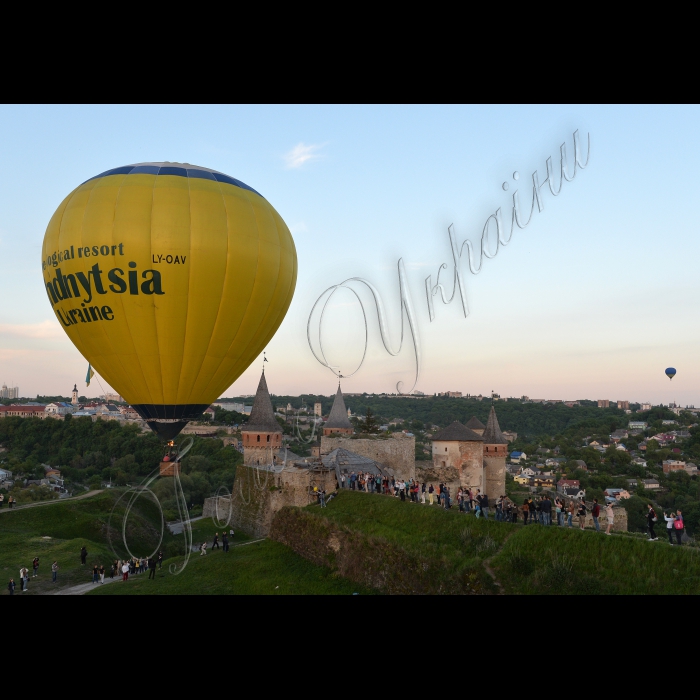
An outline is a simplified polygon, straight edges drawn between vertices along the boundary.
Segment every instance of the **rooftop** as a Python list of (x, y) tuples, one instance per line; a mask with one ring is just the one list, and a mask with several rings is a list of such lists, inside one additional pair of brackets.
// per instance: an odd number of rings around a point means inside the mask
[(265, 375), (263, 370), (256, 393), (252, 409), (249, 420), (241, 429), (245, 432), (282, 432), (281, 428), (275, 417), (268, 388), (266, 382)]
[(483, 442), (484, 438), (480, 436), (472, 430), (456, 421), (434, 434), (432, 438), (433, 441), (457, 441), (461, 442), (466, 441), (478, 441)]
[(347, 429), (352, 430), (352, 426), (348, 418), (347, 409), (345, 405), (341, 388), (339, 384), (331, 411), (328, 419), (324, 425), (325, 428)]

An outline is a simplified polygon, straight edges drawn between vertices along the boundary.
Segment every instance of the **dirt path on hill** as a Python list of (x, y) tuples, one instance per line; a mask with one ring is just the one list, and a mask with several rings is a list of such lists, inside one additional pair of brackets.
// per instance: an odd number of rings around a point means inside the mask
[(12, 512), (29, 508), (52, 505), (83, 499), (96, 495), (103, 492), (102, 488), (100, 490), (92, 490), (80, 495), (66, 498), (35, 502), (27, 504), (14, 506), (12, 509), (8, 508), (6, 501), (0, 509), (0, 514), (7, 512)]

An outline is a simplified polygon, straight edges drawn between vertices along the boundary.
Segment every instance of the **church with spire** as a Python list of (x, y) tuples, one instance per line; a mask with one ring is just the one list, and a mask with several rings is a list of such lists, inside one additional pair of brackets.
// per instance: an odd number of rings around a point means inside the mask
[(494, 407), (492, 405), (486, 427), (475, 416), (464, 425), (456, 421), (433, 435), (432, 442), (433, 469), (437, 472), (446, 468), (454, 468), (458, 471), (460, 486), (479, 489), (495, 502), (498, 497), (505, 494), (505, 478), (508, 441), (501, 431)]

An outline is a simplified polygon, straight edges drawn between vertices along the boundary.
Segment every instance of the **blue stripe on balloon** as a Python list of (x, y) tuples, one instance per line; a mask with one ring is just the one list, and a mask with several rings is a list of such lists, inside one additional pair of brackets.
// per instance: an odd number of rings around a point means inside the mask
[(187, 169), (182, 167), (172, 166), (143, 165), (139, 166), (132, 166), (124, 166), (106, 171), (96, 176), (85, 181), (86, 182), (108, 176), (122, 174), (143, 174), (166, 175), (185, 177), (210, 180), (226, 183), (252, 192), (262, 197), (262, 195), (251, 187), (241, 181), (221, 173), (206, 170), (194, 169)]

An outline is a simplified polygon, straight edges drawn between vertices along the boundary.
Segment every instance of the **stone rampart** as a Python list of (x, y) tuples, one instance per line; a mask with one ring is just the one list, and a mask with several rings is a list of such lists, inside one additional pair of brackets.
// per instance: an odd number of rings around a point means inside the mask
[(231, 526), (255, 537), (266, 537), (275, 514), (284, 506), (305, 506), (317, 501), (313, 493), (314, 487), (325, 490), (328, 495), (337, 488), (336, 476), (334, 471), (317, 471), (289, 466), (279, 471), (274, 471), (268, 468), (258, 468), (238, 465), (231, 496), (205, 499), (203, 517), (215, 516), (218, 503), (218, 519), (223, 524), (231, 514)]
[(415, 437), (406, 435), (402, 433), (395, 433), (391, 437), (385, 438), (354, 439), (349, 437), (338, 437), (322, 436), (321, 441), (321, 454), (327, 454), (337, 448), (341, 448), (375, 461), (392, 469), (396, 478), (409, 479), (415, 478)]

